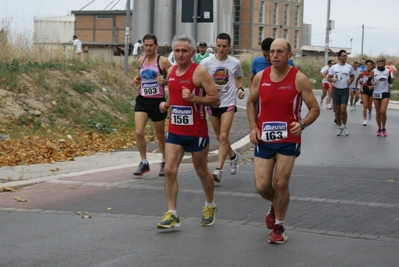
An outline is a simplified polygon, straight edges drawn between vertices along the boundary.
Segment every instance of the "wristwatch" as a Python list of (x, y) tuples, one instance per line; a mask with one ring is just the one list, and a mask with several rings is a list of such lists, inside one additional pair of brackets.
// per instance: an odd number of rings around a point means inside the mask
[(308, 126), (302, 121), (300, 122), (301, 128), (303, 130)]

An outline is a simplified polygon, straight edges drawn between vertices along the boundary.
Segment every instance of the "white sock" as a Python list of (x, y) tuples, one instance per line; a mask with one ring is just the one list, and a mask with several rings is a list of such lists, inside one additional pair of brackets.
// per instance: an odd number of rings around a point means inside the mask
[(214, 202), (210, 203), (205, 202), (205, 206), (215, 207), (215, 203)]
[(284, 223), (284, 219), (283, 221), (275, 220), (275, 225), (278, 224), (283, 225)]
[(144, 164), (148, 164), (148, 163), (147, 159), (143, 159), (140, 161)]
[(177, 211), (175, 210), (168, 210), (168, 212), (172, 212), (173, 215), (177, 216)]

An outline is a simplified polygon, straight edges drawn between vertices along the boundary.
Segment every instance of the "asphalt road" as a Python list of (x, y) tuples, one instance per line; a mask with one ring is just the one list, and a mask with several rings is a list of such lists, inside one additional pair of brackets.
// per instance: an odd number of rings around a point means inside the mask
[[(349, 112), (348, 125), (350, 136), (337, 136), (332, 111), (323, 109), (317, 121), (306, 129), (303, 137), (302, 152), (295, 165), (290, 183), (291, 199), (286, 221), (288, 240), (284, 245), (271, 245), (266, 242), (269, 231), (265, 228), (264, 219), (269, 203), (258, 196), (253, 184), (252, 150), (243, 151), (240, 169), (236, 175), (229, 175), (226, 163), (222, 182), (215, 187), (215, 200), (219, 207), (217, 221), (213, 227), (200, 227), (201, 211), (204, 201), (201, 185), (190, 163), (182, 163), (179, 175), (178, 211), (182, 221), (182, 227), (172, 231), (161, 231), (156, 229), (156, 224), (161, 218), (166, 209), (162, 178), (157, 176), (157, 171), (151, 171), (140, 179), (132, 177), (133, 167), (114, 168), (107, 171), (78, 173), (30, 186), (13, 193), (0, 193), (0, 266), (193, 266), (368, 266), (397, 266), (399, 258), (396, 253), (399, 249), (399, 166), (396, 158), (399, 147), (399, 110), (388, 110), (387, 137), (375, 137), (376, 125), (373, 119), (367, 127), (361, 126), (362, 120), (360, 110)], [(241, 129), (246, 129), (245, 110), (239, 109), (241, 116), (234, 122)], [(213, 169), (216, 165), (212, 161), (208, 168)], [(29, 202), (17, 202), (19, 198)]]

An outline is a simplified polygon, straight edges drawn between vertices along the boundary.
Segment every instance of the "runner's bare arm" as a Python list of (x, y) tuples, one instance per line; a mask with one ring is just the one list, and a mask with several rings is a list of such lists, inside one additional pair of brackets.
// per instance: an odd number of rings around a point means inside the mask
[(358, 85), (359, 81), (363, 76), (363, 75), (361, 72), (358, 76), (357, 78), (356, 76), (355, 84)]
[[(193, 82), (195, 85), (204, 89), (207, 95), (203, 97), (198, 97), (200, 96), (193, 95), (185, 90), (183, 90), (183, 96), (187, 101), (207, 106), (220, 106), (220, 98), (217, 92), (214, 81), (208, 72), (203, 66), (199, 65), (195, 70), (193, 74)], [(189, 90), (191, 89), (186, 89)]]
[(167, 73), (170, 67), (172, 66), (170, 62), (166, 57), (162, 56), (160, 58), (160, 66), (161, 70), (165, 73)]
[[(311, 124), (316, 120), (320, 113), (320, 108), (312, 89), (311, 83), (309, 81), (308, 77), (307, 77), (301, 72), (299, 70), (296, 76), (295, 83), (297, 89), (301, 94), (301, 96), (304, 102), (308, 108), (309, 110), (307, 114), (302, 120), (308, 127)], [(300, 129), (301, 127), (300, 123), (299, 122), (298, 125)]]
[[(139, 73), (138, 75), (133, 78), (133, 81), (136, 86), (139, 86), (141, 83), (141, 78)], [(144, 59), (144, 56), (141, 56), (138, 61), (138, 66), (141, 66)]]
[(243, 99), (245, 96), (245, 92), (243, 88), (243, 79), (240, 75), (239, 77), (235, 77), (235, 82), (237, 90), (236, 94), (239, 99)]
[(249, 90), (251, 90), (252, 85), (254, 77), (255, 77), (255, 74), (251, 73), (249, 77), (248, 86), (249, 86)]
[(257, 114), (259, 98), (259, 86), (262, 75), (263, 75), (263, 71), (262, 71), (258, 73), (254, 77), (251, 88), (249, 90), (249, 95), (247, 101), (247, 115), (249, 122), (251, 131), (250, 134), (250, 140), (253, 144), (257, 144), (260, 139), (260, 133), (257, 126)]

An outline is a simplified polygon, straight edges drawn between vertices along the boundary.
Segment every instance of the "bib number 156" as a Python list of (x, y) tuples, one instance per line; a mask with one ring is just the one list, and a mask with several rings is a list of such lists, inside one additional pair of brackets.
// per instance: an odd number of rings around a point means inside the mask
[(173, 124), (182, 125), (186, 125), (190, 124), (189, 116), (183, 115), (173, 115), (172, 118), (173, 122), (172, 122)]

